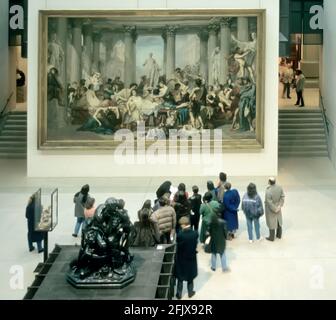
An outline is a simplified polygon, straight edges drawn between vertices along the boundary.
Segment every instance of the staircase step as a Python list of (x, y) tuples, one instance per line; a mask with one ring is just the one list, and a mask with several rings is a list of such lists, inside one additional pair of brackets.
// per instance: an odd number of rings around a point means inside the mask
[(318, 152), (313, 152), (307, 151), (309, 152), (295, 152), (297, 153), (291, 152), (279, 152), (279, 157), (327, 157), (329, 156), (328, 152), (324, 152), (316, 151)]
[(319, 146), (327, 146), (325, 139), (313, 140), (301, 140), (287, 139), (285, 140), (279, 139), (279, 146)]
[(27, 126), (27, 121), (28, 120), (24, 119), (9, 118), (6, 120), (6, 124), (15, 125), (22, 125)]
[(325, 132), (321, 133), (304, 133), (300, 132), (296, 134), (288, 134), (281, 132), (279, 132), (279, 139), (305, 139), (303, 140), (310, 139), (325, 139)]
[(7, 119), (12, 120), (26, 120), (27, 122), (27, 116), (25, 115), (11, 115), (7, 116)]
[(25, 141), (12, 141), (0, 140), (0, 148), (3, 147), (25, 147), (27, 146), (27, 142)]
[(279, 110), (279, 114), (290, 113), (321, 113), (321, 110), (317, 105), (316, 108), (306, 108), (308, 107), (301, 108), (297, 107), (297, 109), (281, 109)]
[(0, 142), (3, 141), (8, 142), (15, 141), (13, 142), (18, 141), (22, 142), (21, 141), (26, 143), (27, 141), (27, 136), (21, 135), (22, 136), (14, 135), (9, 135), (3, 136), (5, 135), (0, 135)]
[(4, 129), (9, 130), (27, 130), (27, 125), (23, 124), (19, 125), (8, 124), (7, 121), (4, 126)]
[(11, 116), (14, 115), (27, 115), (27, 112), (25, 111), (14, 111), (7, 114)]
[(27, 157), (26, 153), (19, 153), (15, 154), (3, 152), (0, 152), (0, 159), (26, 159)]
[(25, 153), (27, 152), (27, 148), (25, 147), (16, 148), (10, 147), (6, 147), (0, 146), (0, 153), (16, 153), (14, 154), (21, 153)]
[(27, 132), (24, 130), (10, 130), (4, 129), (3, 131), (2, 129), (1, 135), (4, 136), (27, 136)]
[(279, 129), (279, 135), (294, 134), (292, 135), (303, 134), (325, 134), (324, 128), (303, 128), (297, 129), (299, 128), (291, 129), (287, 128), (285, 129), (281, 128), (283, 129)]
[(279, 146), (279, 152), (299, 152), (310, 151), (314, 152), (317, 151), (328, 152), (328, 149), (326, 145), (324, 146)]
[(279, 124), (319, 124), (324, 125), (324, 122), (322, 117), (318, 118), (293, 118), (283, 119), (279, 119)]
[(306, 129), (320, 129), (324, 130), (324, 126), (323, 123), (308, 123), (310, 124), (304, 123), (289, 123), (283, 124), (285, 123), (280, 123), (279, 126), (279, 131), (281, 131), (283, 129), (299, 129), (297, 130)]

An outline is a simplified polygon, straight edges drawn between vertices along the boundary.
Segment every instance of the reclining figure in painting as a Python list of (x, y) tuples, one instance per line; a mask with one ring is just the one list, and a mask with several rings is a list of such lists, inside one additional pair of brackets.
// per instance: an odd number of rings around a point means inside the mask
[(105, 203), (97, 207), (94, 217), (82, 231), (82, 239), (81, 246), (78, 258), (70, 263), (70, 270), (67, 275), (68, 281), (76, 287), (108, 287), (121, 288), (134, 281), (136, 273), (132, 256), (128, 250), (133, 234), (133, 227), (131, 223), (127, 212), (124, 208), (124, 201), (113, 198), (108, 198)]

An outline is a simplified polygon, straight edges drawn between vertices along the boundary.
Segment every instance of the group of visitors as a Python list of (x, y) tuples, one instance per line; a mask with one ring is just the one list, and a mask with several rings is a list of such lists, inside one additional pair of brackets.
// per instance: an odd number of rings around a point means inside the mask
[[(193, 185), (191, 195), (187, 192), (185, 183), (181, 183), (175, 189), (170, 181), (166, 181), (157, 189), (154, 203), (150, 200), (146, 200), (138, 212), (138, 221), (134, 223), (133, 246), (150, 247), (160, 244), (168, 244), (176, 242), (177, 249), (174, 274), (177, 280), (177, 299), (182, 298), (183, 281), (187, 281), (189, 298), (195, 294), (193, 282), (197, 275), (197, 250), (198, 240), (202, 244), (205, 252), (211, 254), (211, 270), (215, 272), (218, 256), (220, 257), (222, 272), (230, 272), (225, 253), (227, 239), (231, 241), (236, 237), (236, 233), (239, 227), (238, 218), (238, 213), (240, 205), (246, 219), (249, 243), (253, 243), (253, 225), (255, 232), (255, 239), (259, 241), (263, 239), (260, 232), (260, 218), (264, 213), (263, 202), (254, 183), (250, 183), (245, 194), (241, 199), (239, 193), (227, 180), (227, 175), (221, 171), (216, 187), (212, 181), (207, 181), (207, 190), (202, 197), (197, 186)], [(266, 239), (273, 242), (276, 238), (282, 239), (282, 216), (281, 209), (284, 204), (284, 193), (282, 187), (276, 184), (276, 180), (272, 176), (268, 182), (268, 186), (265, 193), (265, 204), (266, 222), (269, 229), (269, 235)], [(85, 185), (74, 196), (76, 224), (72, 236), (77, 238), (81, 227), (85, 228), (96, 212), (95, 200), (89, 193), (90, 189), (89, 185)], [(42, 239), (41, 234), (34, 231), (34, 214), (35, 210), (34, 197), (30, 197), (26, 212), (28, 223), (28, 242), (30, 251), (34, 250), (33, 242), (37, 242), (39, 252), (43, 251), (41, 243)]]
[(304, 101), (303, 95), (305, 84), (305, 77), (302, 70), (298, 69), (294, 72), (292, 62), (284, 59), (280, 64), (280, 71), (279, 73), (280, 81), (283, 85), (282, 99), (291, 99), (290, 92), (292, 87), (296, 89), (297, 99), (295, 106), (303, 107), (305, 106)]

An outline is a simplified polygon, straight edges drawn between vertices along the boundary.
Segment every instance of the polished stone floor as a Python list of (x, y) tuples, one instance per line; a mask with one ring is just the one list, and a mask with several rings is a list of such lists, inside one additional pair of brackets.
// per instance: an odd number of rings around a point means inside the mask
[[(250, 244), (247, 239), (246, 225), (243, 214), (239, 213), (240, 228), (237, 239), (228, 243), (227, 256), (231, 272), (223, 274), (218, 267), (216, 273), (210, 270), (210, 256), (204, 253), (200, 246), (198, 255), (199, 275), (195, 281), (196, 294), (192, 299), (336, 299), (336, 212), (336, 173), (328, 159), (313, 159), (280, 159), (278, 181), (283, 185), (286, 195), (286, 201), (284, 209), (284, 238), (271, 243), (266, 241)], [(56, 244), (72, 244), (79, 243), (80, 239), (76, 239), (71, 236), (75, 222), (72, 199), (73, 195), (84, 183), (91, 184), (91, 192), (99, 203), (103, 202), (107, 197), (112, 196), (124, 198), (133, 222), (137, 211), (146, 199), (154, 199), (155, 191), (164, 178), (119, 178), (97, 179), (87, 178), (65, 179), (35, 179), (26, 178), (25, 161), (15, 160), (8, 161), (0, 160), (0, 212), (1, 216), (0, 233), (1, 252), (0, 265), (0, 299), (21, 299), (34, 278), (33, 271), (38, 263), (43, 260), (42, 254), (28, 252), (26, 240), (26, 230), (25, 207), (29, 196), (41, 186), (45, 195), (57, 186), (59, 190), (59, 222), (56, 228), (50, 235), (50, 249)], [(242, 195), (248, 183), (252, 181), (256, 183), (263, 197), (268, 177), (228, 177)], [(189, 191), (193, 184), (198, 184), (202, 193), (206, 190), (206, 180), (213, 177), (172, 178), (173, 183), (185, 182)], [(261, 221), (263, 236), (268, 235), (264, 217)], [(23, 288), (18, 276), (21, 269), (23, 273)], [(184, 289), (184, 299), (188, 299)]]

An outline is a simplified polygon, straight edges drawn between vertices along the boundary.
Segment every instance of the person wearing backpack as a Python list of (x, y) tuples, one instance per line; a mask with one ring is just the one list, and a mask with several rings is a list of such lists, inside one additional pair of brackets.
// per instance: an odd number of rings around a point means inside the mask
[(260, 235), (260, 227), (259, 218), (264, 214), (264, 210), (263, 206), (262, 201), (259, 195), (258, 195), (256, 186), (254, 183), (250, 183), (247, 188), (247, 192), (244, 195), (242, 201), (242, 209), (246, 217), (248, 234), (249, 242), (253, 244), (253, 223), (254, 225), (256, 235), (256, 239), (260, 241), (262, 238)]

